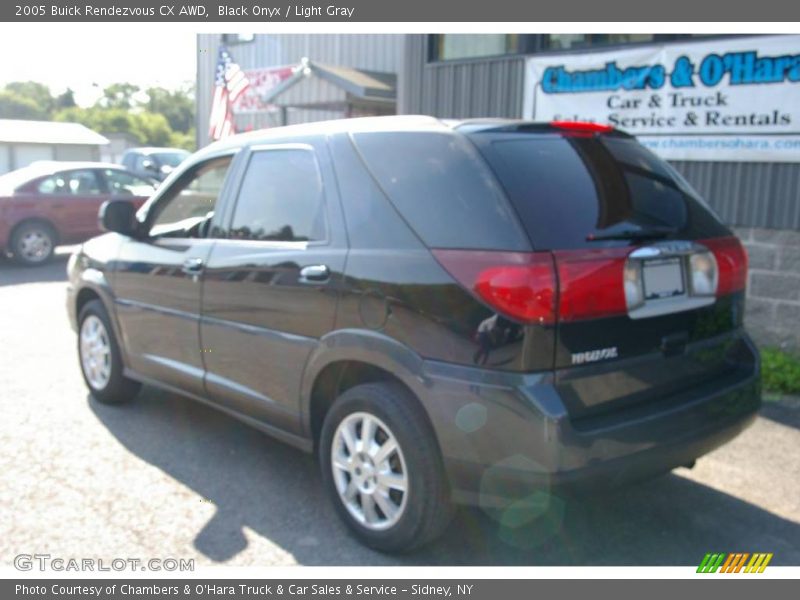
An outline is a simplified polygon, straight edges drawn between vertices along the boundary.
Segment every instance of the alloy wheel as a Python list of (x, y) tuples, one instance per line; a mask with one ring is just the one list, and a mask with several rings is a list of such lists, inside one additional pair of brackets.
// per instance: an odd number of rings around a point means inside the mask
[(363, 526), (372, 530), (385, 530), (396, 524), (402, 516), (406, 506), (409, 490), (409, 477), (402, 451), (396, 437), (385, 423), (371, 413), (357, 412), (349, 415), (340, 423), (334, 435), (331, 451), (331, 466), (336, 487), (340, 500), (355, 520)]
[(81, 326), (80, 337), (80, 348), (81, 362), (85, 376), (91, 387), (97, 390), (103, 390), (108, 384), (111, 374), (111, 347), (108, 333), (103, 323), (96, 315), (91, 314), (84, 319)]

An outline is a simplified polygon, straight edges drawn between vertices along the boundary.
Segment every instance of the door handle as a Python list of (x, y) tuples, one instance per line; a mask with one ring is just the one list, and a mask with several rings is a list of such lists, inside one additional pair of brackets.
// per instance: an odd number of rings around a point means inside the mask
[(187, 274), (192, 275), (196, 275), (202, 272), (204, 265), (203, 260), (199, 258), (190, 258), (185, 260), (182, 266), (182, 271)]
[(310, 265), (302, 268), (299, 273), (299, 282), (304, 283), (319, 283), (328, 281), (330, 277), (330, 269), (325, 265)]

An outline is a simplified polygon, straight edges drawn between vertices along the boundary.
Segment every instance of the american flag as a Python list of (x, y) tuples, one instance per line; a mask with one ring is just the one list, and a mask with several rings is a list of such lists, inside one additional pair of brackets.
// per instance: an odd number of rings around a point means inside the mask
[(241, 69), (233, 60), (226, 48), (220, 47), (216, 69), (214, 94), (211, 108), (209, 136), (214, 140), (218, 140), (235, 133), (232, 105), (249, 86), (249, 82)]

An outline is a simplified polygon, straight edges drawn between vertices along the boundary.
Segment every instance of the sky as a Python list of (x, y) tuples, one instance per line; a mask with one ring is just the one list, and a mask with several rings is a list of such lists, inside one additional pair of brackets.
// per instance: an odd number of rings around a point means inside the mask
[(118, 82), (130, 82), (142, 87), (159, 86), (174, 89), (187, 82), (192, 83), (196, 80), (196, 37), (194, 33), (178, 29), (171, 31), (161, 28), (147, 36), (145, 27), (107, 27), (97, 24), (93, 27), (76, 32), (67, 23), (58, 28), (4, 27), (0, 39), (0, 86), (12, 81), (36, 81), (48, 85), (54, 94), (62, 93), (68, 86), (74, 90), (77, 103), (84, 106), (90, 105), (99, 97), (102, 87)]

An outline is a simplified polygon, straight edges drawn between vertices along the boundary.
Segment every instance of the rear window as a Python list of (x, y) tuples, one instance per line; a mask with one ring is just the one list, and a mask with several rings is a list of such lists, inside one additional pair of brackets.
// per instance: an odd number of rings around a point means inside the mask
[(514, 213), (496, 180), (474, 147), (462, 136), (450, 133), (426, 132), (371, 132), (354, 134), (353, 139), (367, 167), (390, 200), (403, 217), (429, 247), (440, 248), (464, 248), (520, 251), (529, 249), (530, 245)]
[(725, 230), (707, 208), (700, 203), (686, 183), (678, 178), (670, 166), (631, 138), (607, 136), (564, 136), (551, 134), (487, 133), (471, 134), (494, 171), (518, 213), (536, 249), (560, 249), (598, 246), (586, 239), (591, 236), (606, 236), (625, 231), (643, 229), (668, 229), (687, 239), (720, 234)]

